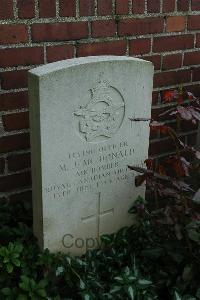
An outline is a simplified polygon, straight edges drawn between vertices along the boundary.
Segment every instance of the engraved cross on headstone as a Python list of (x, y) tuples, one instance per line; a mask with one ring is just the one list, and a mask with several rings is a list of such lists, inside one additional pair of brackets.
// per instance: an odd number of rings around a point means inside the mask
[(99, 240), (100, 236), (100, 225), (101, 217), (108, 215), (108, 216), (113, 215), (114, 217), (114, 208), (102, 211), (101, 210), (101, 192), (97, 193), (98, 197), (97, 206), (97, 213), (95, 214), (90, 215), (86, 217), (82, 217), (81, 220), (83, 223), (87, 223), (96, 218), (97, 228), (97, 237)]

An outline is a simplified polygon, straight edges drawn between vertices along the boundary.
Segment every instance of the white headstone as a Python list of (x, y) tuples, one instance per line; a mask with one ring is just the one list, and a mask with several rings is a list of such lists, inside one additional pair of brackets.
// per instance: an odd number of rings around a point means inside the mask
[(128, 210), (133, 204), (138, 195), (144, 196), (145, 188), (134, 188), (134, 173), (128, 170), (127, 165), (141, 165), (148, 155), (149, 137), (149, 121), (131, 122), (130, 118), (150, 118), (151, 112), (151, 103), (153, 68), (152, 63), (134, 58), (111, 56), (102, 56), (73, 59), (54, 63), (34, 69), (29, 72), (30, 115), (31, 133), (32, 165), (34, 229), (35, 234), (39, 241), (41, 248), (47, 248), (53, 252), (60, 251), (77, 255), (83, 254), (88, 249), (98, 246), (100, 235), (112, 233), (124, 226), (132, 224), (132, 216), (128, 215)]

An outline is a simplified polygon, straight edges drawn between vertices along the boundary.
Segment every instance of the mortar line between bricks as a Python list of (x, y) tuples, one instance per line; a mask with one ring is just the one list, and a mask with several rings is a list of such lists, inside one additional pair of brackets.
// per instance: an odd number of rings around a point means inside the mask
[(28, 88), (18, 88), (20, 89), (16, 89), (4, 90), (0, 90), (0, 95), (3, 94), (15, 93), (16, 91), (16, 93), (18, 92), (22, 92), (26, 91), (24, 92), (28, 91)]
[[(8, 168), (8, 160), (6, 156), (5, 159), (5, 164), (4, 173), (5, 175), (8, 174), (9, 169)], [(2, 175), (3, 175), (3, 174), (2, 173)]]
[[(147, 4), (148, 0), (145, 0), (145, 9), (144, 14), (147, 15)], [(159, 13), (159, 15), (160, 15), (160, 14)]]
[[(39, 0), (35, 0), (35, 16), (37, 20), (39, 17)], [(30, 21), (31, 21), (31, 20), (30, 19)], [(33, 22), (34, 22), (34, 21), (33, 20)]]
[(192, 12), (192, 0), (189, 0), (189, 12)]
[[(160, 137), (158, 138), (152, 139), (150, 140), (150, 144), (153, 143), (163, 141), (169, 140), (171, 138), (169, 137)], [(183, 132), (179, 134), (178, 133), (178, 137), (183, 137), (194, 134), (195, 133), (197, 133), (197, 130), (191, 130), (193, 131)]]
[(4, 127), (2, 116), (3, 116), (3, 112), (1, 110), (0, 115), (0, 137), (4, 135), (5, 132)]
[[(67, 40), (52, 42), (54, 41), (45, 41), (35, 42), (33, 41), (30, 45), (29, 41), (28, 43), (20, 44), (8, 44), (0, 45), (0, 49), (24, 48), (42, 47), (46, 42), (50, 45), (67, 44), (79, 43), (83, 43), (94, 42), (94, 43), (119, 40), (123, 40), (126, 36), (129, 40), (133, 39), (146, 38), (151, 38), (152, 34), (152, 33), (148, 34), (145, 34), (125, 36), (112, 36), (108, 37), (90, 38), (85, 38), (77, 40)], [(182, 32), (174, 32), (173, 34), (167, 33), (159, 33), (153, 34), (154, 40), (155, 38), (168, 37), (176, 37), (188, 35), (188, 33)], [(199, 33), (200, 32), (196, 30), (189, 33), (189, 35), (193, 35), (197, 33)]]
[(188, 16), (189, 15), (185, 16), (185, 32), (187, 35), (188, 31)]
[(29, 112), (28, 108), (23, 108), (19, 109), (15, 109), (13, 110), (1, 111), (2, 113), (3, 111), (3, 115), (7, 115), (18, 114), (25, 113)]
[(90, 17), (88, 17), (88, 25), (87, 23), (88, 29), (88, 36), (91, 40), (92, 36), (92, 24), (90, 20)]
[[(177, 88), (181, 85), (179, 84), (173, 84), (175, 85), (171, 85), (155, 88), (152, 90), (155, 92), (157, 92), (169, 89), (172, 89)], [(182, 83), (182, 86), (185, 87), (191, 86), (200, 85), (200, 81), (195, 81), (197, 82), (192, 82)]]
[(60, 1), (58, 0), (56, 0), (56, 17), (59, 21), (59, 16), (60, 18), (59, 14), (60, 10), (60, 5), (59, 7)]
[(5, 137), (10, 136), (17, 135), (25, 133), (30, 133), (30, 129), (21, 129), (19, 130), (7, 131), (9, 132), (5, 131), (3, 135), (1, 135), (1, 137)]
[[(39, 16), (37, 16), (39, 13), (36, 4), (36, 13), (36, 17), (31, 19), (20, 19), (0, 20), (0, 24), (3, 25), (9, 25), (14, 24), (12, 25), (23, 24), (27, 24), (31, 25), (36, 24), (50, 24), (55, 23), (76, 22), (87, 21), (89, 17), (85, 16), (75, 17), (61, 17), (43, 18), (39, 18)], [(120, 20), (143, 19), (151, 18), (153, 17), (157, 17), (161, 18), (169, 16), (187, 16), (188, 12), (177, 12), (178, 13), (172, 12), (174, 13), (168, 13), (162, 14), (158, 13), (148, 14), (136, 14), (120, 15)], [(91, 19), (94, 21), (113, 19), (113, 15), (102, 16), (98, 16), (94, 15), (96, 16), (91, 16)], [(197, 16), (199, 15), (199, 11), (191, 11), (193, 12), (189, 15), (192, 16)]]
[(25, 168), (20, 170), (12, 171), (8, 169), (7, 171), (8, 172), (4, 174), (0, 174), (0, 179), (4, 177), (15, 175), (22, 174), (28, 172), (32, 171), (31, 170), (31, 167), (27, 168)]
[[(180, 13), (180, 12), (178, 12), (177, 1), (175, 1), (175, 8), (174, 10), (176, 13)], [(181, 13), (182, 13), (182, 12)]]
[(112, 13), (114, 17), (116, 14), (116, 5), (115, 4), (116, 0), (112, 0)]
[(133, 15), (133, 1), (132, 0), (128, 0), (128, 13), (129, 15)]
[[(80, 20), (80, 11), (79, 0), (74, 1), (76, 2), (76, 20), (77, 22), (79, 18)], [(87, 18), (87, 17), (86, 16), (86, 18)]]
[(31, 154), (31, 149), (22, 149), (18, 150), (15, 150), (8, 153), (0, 153), (0, 158), (5, 157), (3, 158), (8, 157), (16, 156), (20, 155), (18, 156), (25, 154)]
[(31, 45), (32, 42), (32, 38), (31, 27), (32, 26), (28, 25), (28, 37), (29, 43), (27, 43)]
[[(13, 6), (14, 18), (17, 19), (18, 17), (18, 13), (17, 0), (13, 0)], [(16, 20), (15, 19), (15, 21), (16, 21)]]
[(44, 60), (44, 64), (47, 64), (47, 54), (46, 45), (44, 45), (43, 50)]
[(95, 9), (95, 16), (98, 16), (98, 0), (96, 0), (94, 1)]
[(160, 13), (163, 14), (163, 0), (160, 0)]
[[(2, 196), (6, 198), (7, 198), (13, 195), (17, 195), (22, 193), (32, 191), (32, 187), (30, 186), (26, 187), (24, 187), (17, 189), (15, 189), (9, 192), (0, 192), (0, 196)], [(9, 203), (9, 200), (8, 201)]]

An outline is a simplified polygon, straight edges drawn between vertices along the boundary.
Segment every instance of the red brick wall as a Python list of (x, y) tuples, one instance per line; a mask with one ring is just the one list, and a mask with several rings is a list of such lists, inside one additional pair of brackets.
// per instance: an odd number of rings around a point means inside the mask
[[(163, 103), (160, 91), (175, 87), (181, 84), (200, 96), (200, 0), (90, 0), (0, 0), (0, 136), (0, 198), (6, 197), (11, 200), (29, 198), (31, 189), (28, 109), (27, 86), (27, 70), (42, 64), (73, 57), (108, 54), (137, 56), (152, 61), (155, 66), (155, 74), (153, 99), (152, 104), (152, 114), (154, 118), (169, 105)], [(150, 155), (162, 155), (173, 150), (171, 143), (164, 137), (153, 135), (151, 138)], [(195, 143), (195, 126), (183, 125), (182, 132), (183, 139)], [(174, 120), (170, 120), (171, 124), (175, 126)]]

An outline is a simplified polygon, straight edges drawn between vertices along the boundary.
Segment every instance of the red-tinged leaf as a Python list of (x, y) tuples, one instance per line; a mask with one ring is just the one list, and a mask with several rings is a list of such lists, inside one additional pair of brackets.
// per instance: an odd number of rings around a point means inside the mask
[(142, 185), (145, 181), (147, 177), (146, 174), (142, 174), (144, 175), (139, 175), (135, 177), (135, 186), (138, 187)]
[(148, 170), (153, 170), (154, 160), (152, 159), (147, 159), (144, 161)]
[(177, 100), (176, 100), (178, 104), (184, 103), (183, 102), (184, 100), (183, 95), (184, 94), (179, 94)]
[(175, 157), (170, 157), (166, 162), (171, 166), (177, 177), (184, 177), (185, 175), (185, 171), (180, 160)]
[(189, 100), (193, 100), (197, 98), (192, 94), (194, 93), (188, 92), (187, 91), (187, 95)]
[(164, 166), (160, 165), (156, 168), (156, 172), (161, 175), (166, 175), (165, 169)]
[(176, 96), (177, 95), (177, 91), (175, 90), (168, 90), (170, 91), (166, 91), (164, 94), (164, 102), (172, 102)]
[(192, 119), (192, 115), (190, 111), (191, 110), (189, 110), (186, 108), (182, 106), (179, 106), (178, 105), (177, 110), (181, 118), (185, 120), (190, 120)]

